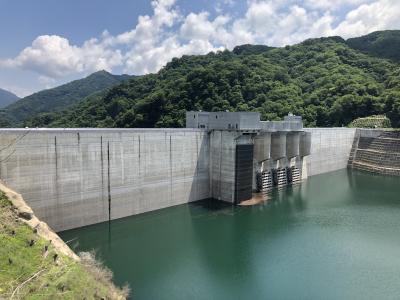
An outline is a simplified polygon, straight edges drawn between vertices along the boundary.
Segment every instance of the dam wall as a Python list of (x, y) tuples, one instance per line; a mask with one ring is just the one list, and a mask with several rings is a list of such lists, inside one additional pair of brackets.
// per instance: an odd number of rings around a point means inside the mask
[(304, 128), (304, 131), (311, 132), (311, 152), (310, 156), (306, 157), (307, 175), (311, 176), (346, 168), (349, 160), (350, 153), (356, 132), (356, 128)]
[[(22, 195), (38, 217), (46, 222), (56, 231), (60, 231), (115, 219), (211, 197), (233, 203), (237, 200), (231, 195), (240, 195), (239, 187), (234, 185), (236, 162), (235, 149), (248, 149), (253, 142), (250, 136), (243, 136), (233, 131), (213, 131), (209, 132), (205, 129), (184, 128), (182, 129), (0, 129), (0, 178), (9, 186)], [(346, 168), (356, 129), (340, 128), (305, 128), (304, 131), (311, 133), (311, 154), (304, 157), (304, 178), (310, 176)], [(227, 142), (234, 139), (236, 143)], [(248, 173), (243, 171), (242, 176)]]
[(206, 131), (195, 129), (0, 129), (0, 177), (8, 186), (21, 193), (39, 218), (47, 222), (54, 230), (59, 231), (79, 227), (197, 200), (209, 198), (209, 138)]

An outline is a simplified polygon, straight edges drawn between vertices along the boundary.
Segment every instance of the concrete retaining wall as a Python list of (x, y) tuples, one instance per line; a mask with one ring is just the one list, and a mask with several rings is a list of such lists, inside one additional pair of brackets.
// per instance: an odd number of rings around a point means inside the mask
[(305, 128), (304, 130), (311, 133), (311, 155), (306, 158), (307, 162), (307, 174), (310, 176), (329, 172), (341, 169), (346, 168), (355, 134), (356, 130), (355, 128)]
[[(235, 148), (237, 143), (251, 143), (250, 136), (244, 136), (232, 143), (233, 139), (238, 137), (236, 132), (214, 131), (209, 135), (206, 130), (197, 129), (0, 129), (0, 178), (9, 186), (20, 193), (33, 209), (39, 218), (44, 220), (56, 231), (69, 229), (123, 217), (210, 197), (233, 202)], [(313, 128), (304, 130), (311, 132), (311, 155), (306, 157), (308, 176), (346, 168), (348, 159), (356, 129), (338, 128)], [(111, 210), (109, 214), (109, 202)]]
[(197, 200), (209, 198), (209, 140), (206, 131), (191, 129), (68, 129), (64, 130), (52, 129), (1, 129), (0, 134), (0, 178), (13, 189), (21, 193), (40, 219), (44, 220), (56, 231), (79, 227), (108, 220), (109, 216), (109, 197), (111, 200), (111, 219), (114, 219)]

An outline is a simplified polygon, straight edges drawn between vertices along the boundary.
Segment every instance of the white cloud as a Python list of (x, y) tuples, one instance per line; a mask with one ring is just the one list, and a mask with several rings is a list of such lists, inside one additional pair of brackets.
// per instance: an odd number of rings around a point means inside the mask
[[(244, 18), (235, 21), (233, 33), (237, 36), (236, 41), (243, 41), (247, 38), (247, 42), (262, 44), (267, 44), (273, 46), (281, 46), (294, 43), (299, 42), (309, 37), (315, 36), (316, 33), (323, 34), (331, 27), (326, 28), (327, 22), (332, 20), (328, 14), (322, 15), (315, 11), (308, 11), (303, 7), (292, 1), (283, 1), (279, 2), (273, 1), (254, 1), (249, 3), (247, 11)], [(236, 32), (240, 34), (238, 38)]]
[[(247, 40), (253, 43), (267, 44), (273, 46), (281, 46), (300, 42), (308, 38), (326, 36), (339, 35), (345, 38), (363, 35), (377, 30), (400, 29), (400, 1), (396, 0), (307, 0), (303, 1), (289, 0), (275, 1), (269, 0), (265, 1), (249, 0), (247, 12), (243, 18), (235, 21), (231, 33), (236, 37), (235, 41), (242, 42)], [(346, 10), (347, 12), (343, 18), (337, 11)]]
[(189, 39), (207, 39), (214, 34), (215, 30), (214, 24), (208, 20), (209, 14), (208, 12), (202, 12), (198, 14), (191, 13), (187, 16), (183, 24), (180, 29), (181, 34), (183, 38)]
[(235, 1), (233, 0), (217, 0), (214, 8), (215, 10), (218, 14), (222, 13), (225, 7), (233, 7), (235, 3)]
[(87, 40), (82, 47), (71, 45), (67, 39), (56, 35), (45, 35), (37, 37), (33, 42), (32, 45), (24, 49), (17, 57), (3, 61), (0, 65), (8, 67), (15, 67), (36, 72), (47, 77), (55, 78), (86, 71), (94, 71), (103, 69), (110, 70), (115, 66), (120, 65), (122, 61), (122, 57), (119, 50), (112, 50), (106, 49), (100, 45), (96, 39)]
[(376, 30), (393, 29), (400, 29), (400, 1), (396, 0), (381, 0), (379, 1), (375, 1), (371, 3), (361, 5), (355, 9), (347, 13), (345, 20), (338, 25), (333, 31), (336, 34), (345, 37), (352, 37), (362, 35)]
[(43, 85), (47, 89), (51, 88), (55, 86), (57, 81), (53, 78), (48, 77), (46, 76), (40, 75), (38, 78), (39, 83)]
[(21, 85), (9, 84), (10, 85), (4, 84), (0, 84), (0, 88), (8, 91), (13, 93), (19, 97), (21, 98), (29, 95), (33, 93), (32, 92), (31, 89), (24, 87), (19, 86)]
[(78, 47), (72, 46), (69, 43), (67, 39), (57, 36), (50, 36), (46, 35), (44, 36), (40, 36), (34, 40), (31, 46), (26, 48), (14, 59), (7, 60), (4, 64), (30, 70), (37, 71), (49, 76), (60, 76), (65, 72), (69, 73), (83, 67), (80, 64), (78, 52), (79, 52)]
[(81, 45), (72, 45), (66, 38), (55, 35), (45, 35), (37, 37), (30, 46), (21, 51), (16, 57), (0, 61), (0, 66), (37, 72), (42, 78), (41, 83), (48, 85), (53, 83), (55, 78), (62, 78), (103, 69), (111, 71), (118, 67), (129, 73), (140, 74), (155, 72), (173, 58), (188, 54), (202, 54), (227, 48), (231, 49), (237, 45), (247, 43), (267, 44), (273, 46), (279, 46), (296, 43), (308, 38), (333, 35), (348, 37), (365, 34), (372, 31), (400, 27), (400, 0), (284, 0), (280, 1), (264, 0), (248, 0), (246, 10), (241, 17), (232, 18), (222, 7), (232, 7), (235, 3), (231, 0), (218, 0), (218, 13), (214, 18), (210, 12), (205, 11), (183, 15), (175, 0), (155, 0), (151, 2), (153, 14), (138, 17), (137, 24), (134, 28), (115, 36), (106, 31), (100, 37), (89, 39)]
[(304, 3), (306, 7), (313, 9), (320, 9), (325, 10), (327, 9), (335, 11), (341, 9), (345, 6), (346, 7), (353, 7), (357, 5), (363, 4), (374, 1), (372, 0), (305, 0)]

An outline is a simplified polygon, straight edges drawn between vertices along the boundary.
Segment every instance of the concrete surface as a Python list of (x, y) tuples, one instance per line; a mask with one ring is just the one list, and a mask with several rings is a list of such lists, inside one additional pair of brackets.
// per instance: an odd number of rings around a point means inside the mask
[[(235, 145), (252, 143), (250, 135), (240, 137), (236, 131), (214, 131), (210, 133), (201, 129), (0, 129), (0, 178), (9, 186), (21, 194), (39, 218), (45, 221), (56, 231), (69, 229), (123, 217), (210, 197), (230, 202), (234, 202), (235, 158)], [(355, 129), (341, 128), (308, 128), (304, 130), (311, 133), (311, 155), (300, 162), (308, 167), (302, 170), (309, 176), (346, 168), (349, 155), (353, 141)], [(283, 147), (271, 145), (286, 152), (286, 135)], [(109, 198), (111, 202), (109, 214)]]
[(234, 203), (235, 166), (236, 137), (237, 138), (241, 135), (236, 132), (232, 131), (212, 131), (210, 137), (210, 175), (211, 197), (220, 200), (232, 203)]
[(356, 130), (355, 128), (305, 128), (305, 132), (311, 132), (311, 153), (309, 157), (307, 157), (307, 172), (308, 176), (320, 174), (342, 169), (347, 167), (349, 157)]
[(209, 171), (208, 164), (209, 142), (207, 133), (201, 130), (191, 129), (73, 129), (63, 130), (51, 129), (7, 130), (0, 130), (0, 178), (9, 186), (20, 193), (33, 209), (38, 217), (44, 220), (56, 231), (65, 230), (108, 220), (109, 216), (108, 200), (111, 199), (111, 219), (119, 218), (201, 199), (209, 198)]
[(260, 130), (260, 113), (254, 112), (209, 112), (209, 129), (220, 130)]

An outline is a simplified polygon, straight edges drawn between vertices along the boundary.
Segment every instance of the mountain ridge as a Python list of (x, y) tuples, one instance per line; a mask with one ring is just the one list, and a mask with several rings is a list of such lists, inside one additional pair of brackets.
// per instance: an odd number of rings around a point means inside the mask
[(385, 57), (380, 58), (350, 47), (343, 38), (337, 36), (309, 39), (296, 45), (278, 48), (256, 45), (244, 45), (236, 47), (233, 51), (225, 51), (203, 55), (184, 56), (175, 58), (157, 73), (134, 78), (111, 88), (102, 96), (76, 105), (48, 123), (32, 122), (31, 126), (72, 127), (184, 127), (185, 110), (228, 110), (233, 111), (244, 110), (260, 112), (263, 119), (276, 120), (291, 112), (303, 116), (306, 126), (341, 126), (346, 125), (356, 118), (374, 114), (396, 115), (396, 110), (400, 110), (400, 98), (398, 94), (400, 83), (399, 65)]
[(18, 96), (11, 92), (7, 90), (0, 88), (0, 109), (5, 107), (16, 101), (20, 99)]
[(7, 116), (11, 124), (16, 125), (39, 114), (55, 112), (64, 110), (69, 106), (75, 104), (86, 97), (92, 94), (108, 88), (132, 77), (128, 75), (115, 75), (103, 70), (91, 74), (84, 78), (72, 81), (54, 88), (43, 90), (23, 98), (9, 105), (3, 109), (3, 114)]
[[(296, 45), (277, 48), (261, 45), (243, 45), (235, 47), (232, 51), (212, 52), (206, 55), (185, 55), (180, 58), (174, 58), (156, 74), (149, 74), (129, 79), (82, 99), (67, 109), (56, 113), (51, 112), (37, 115), (25, 122), (24, 126), (76, 127), (184, 127), (185, 110), (240, 110), (259, 111), (264, 119), (274, 120), (279, 119), (289, 112), (302, 115), (306, 126), (341, 126), (346, 125), (356, 118), (377, 114), (385, 114), (390, 117), (394, 126), (400, 126), (400, 72), (399, 64), (385, 53), (379, 54), (367, 44), (361, 51), (353, 39), (345, 40), (338, 36), (308, 39)], [(400, 34), (398, 30), (389, 33), (385, 31), (369, 34), (388, 39), (391, 35), (396, 41)], [(365, 36), (354, 39), (366, 40)]]
[(376, 31), (366, 35), (360, 37), (352, 38), (346, 40), (346, 44), (350, 47), (357, 50), (362, 51), (362, 52), (376, 57), (385, 58), (392, 60), (396, 62), (400, 62), (400, 30), (386, 30), (384, 31)]

